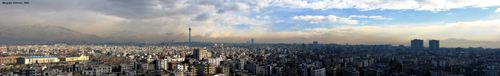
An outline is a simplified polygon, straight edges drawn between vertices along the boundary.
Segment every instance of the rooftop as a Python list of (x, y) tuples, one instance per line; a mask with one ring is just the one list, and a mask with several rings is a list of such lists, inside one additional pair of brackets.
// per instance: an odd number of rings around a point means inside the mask
[(56, 58), (58, 57), (48, 56), (29, 56), (29, 58)]

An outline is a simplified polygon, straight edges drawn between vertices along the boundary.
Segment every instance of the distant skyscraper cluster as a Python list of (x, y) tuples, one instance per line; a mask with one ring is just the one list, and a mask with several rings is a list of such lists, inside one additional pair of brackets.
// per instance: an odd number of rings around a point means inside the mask
[[(424, 47), (424, 40), (420, 39), (414, 39), (412, 40), (411, 41), (411, 49), (414, 50), (422, 50), (426, 49)], [(435, 50), (439, 49), (439, 40), (429, 40), (429, 49), (431, 50)]]

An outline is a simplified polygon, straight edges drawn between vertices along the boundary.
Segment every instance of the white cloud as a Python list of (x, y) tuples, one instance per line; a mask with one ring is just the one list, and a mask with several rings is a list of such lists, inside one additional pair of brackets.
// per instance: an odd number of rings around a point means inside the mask
[(266, 15), (264, 16), (256, 16), (256, 19), (260, 19), (267, 20), (271, 19), (270, 16)]
[(397, 1), (391, 0), (361, 0), (363, 1), (355, 0), (320, 0), (316, 1), (298, 0), (281, 0), (274, 2), (274, 5), (281, 7), (298, 8), (322, 9), (342, 9), (353, 8), (363, 10), (374, 10), (378, 9), (383, 10), (404, 10), (411, 9), (409, 10), (431, 11), (436, 12), (440, 11), (444, 11), (452, 9), (463, 8), (467, 7), (482, 8), (500, 6), (500, 0), (395, 0)]
[(498, 8), (494, 11), (496, 12), (500, 12), (500, 8)]
[(358, 20), (353, 20), (349, 18), (344, 18), (333, 15), (321, 16), (317, 16), (306, 15), (302, 16), (295, 16), (291, 18), (295, 20), (300, 20), (309, 21), (310, 23), (314, 23), (329, 22), (335, 23), (350, 24), (358, 24), (361, 22)]
[(326, 33), (331, 32), (336, 32), (335, 34), (348, 36), (353, 34), (349, 33), (354, 33), (357, 35), (364, 35), (366, 36), (375, 35), (379, 37), (390, 37), (399, 39), (406, 40), (414, 38), (435, 39), (459, 38), (462, 39), (481, 40), (486, 41), (498, 41), (495, 39), (500, 38), (500, 28), (497, 24), (500, 20), (485, 20), (483, 21), (480, 20), (476, 21), (463, 22), (447, 23), (438, 24), (416, 25), (395, 25), (373, 26), (341, 26), (334, 28), (326, 29), (310, 29), (316, 31), (321, 30)]
[(366, 18), (370, 19), (383, 20), (392, 20), (392, 18), (389, 18), (381, 16), (372, 16), (358, 15), (350, 15), (349, 18)]

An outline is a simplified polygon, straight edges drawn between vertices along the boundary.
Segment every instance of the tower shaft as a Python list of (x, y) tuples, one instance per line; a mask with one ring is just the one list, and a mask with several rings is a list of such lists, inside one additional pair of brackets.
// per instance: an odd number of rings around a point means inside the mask
[(189, 41), (188, 41), (191, 45), (191, 28), (187, 29), (189, 30), (189, 38), (188, 36)]

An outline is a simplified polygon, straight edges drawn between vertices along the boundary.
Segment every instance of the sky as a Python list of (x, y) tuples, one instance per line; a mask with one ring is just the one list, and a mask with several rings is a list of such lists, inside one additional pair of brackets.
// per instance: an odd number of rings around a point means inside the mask
[[(258, 42), (265, 43), (310, 43), (317, 40), (321, 43), (358, 44), (408, 44), (409, 40), (417, 38), (427, 40), (434, 39), (443, 40), (461, 40), (489, 42), (499, 42), (500, 36), (500, 0), (0, 0), (3, 2), (22, 1), (30, 4), (0, 4), (0, 40), (6, 41), (13, 40), (23, 41), (30, 40), (97, 40), (101, 39), (123, 41), (168, 41), (172, 40), (180, 42), (187, 41), (188, 28), (192, 28), (193, 40), (198, 41), (223, 42), (245, 42), (253, 38)], [(453, 43), (452, 45), (457, 45), (462, 43)], [(493, 46), (500, 46), (498, 43)]]

